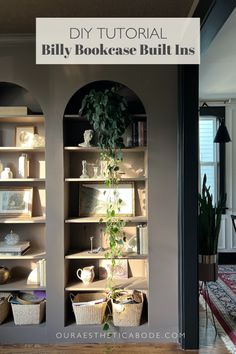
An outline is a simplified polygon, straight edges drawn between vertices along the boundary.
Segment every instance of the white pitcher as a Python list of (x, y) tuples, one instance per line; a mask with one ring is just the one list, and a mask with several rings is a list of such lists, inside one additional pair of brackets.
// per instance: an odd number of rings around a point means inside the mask
[(88, 266), (81, 269), (79, 268), (76, 273), (77, 277), (86, 285), (88, 285), (93, 282), (95, 276), (94, 267), (95, 266)]

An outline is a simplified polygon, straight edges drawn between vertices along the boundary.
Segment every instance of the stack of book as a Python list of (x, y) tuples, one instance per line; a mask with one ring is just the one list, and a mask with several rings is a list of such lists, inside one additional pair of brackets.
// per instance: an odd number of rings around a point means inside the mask
[(146, 224), (139, 224), (141, 225), (137, 225), (136, 229), (137, 243), (137, 254), (145, 255), (148, 254), (148, 229)]
[(33, 269), (29, 275), (27, 280), (27, 284), (31, 284), (38, 285), (42, 287), (45, 287), (46, 285), (46, 261), (45, 259), (41, 259), (36, 263), (36, 267)]
[(24, 241), (22, 242), (18, 242), (17, 244), (13, 245), (9, 245), (4, 242), (0, 242), (0, 256), (21, 256), (23, 255), (29, 250), (30, 246), (30, 241)]
[(147, 141), (146, 140), (146, 134), (147, 136), (146, 127), (146, 121), (136, 121), (132, 123), (132, 145), (135, 146), (146, 146)]

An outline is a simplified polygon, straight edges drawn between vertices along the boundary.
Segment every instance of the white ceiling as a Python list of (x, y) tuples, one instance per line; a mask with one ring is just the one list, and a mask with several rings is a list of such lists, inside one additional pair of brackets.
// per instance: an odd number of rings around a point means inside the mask
[(213, 41), (208, 49), (201, 58), (200, 71), (200, 99), (225, 99), (236, 98), (236, 9), (235, 9)]

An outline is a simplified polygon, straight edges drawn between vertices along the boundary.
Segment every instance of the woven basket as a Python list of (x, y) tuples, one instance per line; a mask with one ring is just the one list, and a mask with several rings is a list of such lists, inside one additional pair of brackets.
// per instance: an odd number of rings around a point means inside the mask
[[(105, 312), (107, 304), (106, 295), (101, 293), (81, 293), (75, 297), (71, 296), (72, 305), (77, 325), (87, 325), (102, 324), (103, 322)], [(85, 303), (88, 302), (102, 299), (102, 298), (106, 299), (102, 302), (95, 304), (85, 304), (81, 305), (81, 302)], [(77, 299), (77, 297), (79, 299), (79, 303)]]
[(4, 296), (4, 300), (1, 301), (0, 306), (0, 324), (4, 322), (4, 320), (8, 317), (10, 309), (10, 305), (8, 301), (8, 299), (10, 295), (10, 293), (5, 293), (1, 292), (0, 294), (0, 298), (3, 298)]
[(43, 301), (38, 304), (15, 304), (11, 303), (11, 307), (12, 307), (14, 321), (15, 325), (26, 325), (39, 324), (43, 321), (45, 313), (45, 311), (46, 301)]
[(140, 303), (129, 303), (125, 304), (115, 303), (113, 299), (112, 300), (112, 304), (113, 322), (114, 326), (122, 326), (126, 327), (135, 326), (139, 326), (143, 307), (143, 294), (141, 293), (142, 298), (142, 302)]

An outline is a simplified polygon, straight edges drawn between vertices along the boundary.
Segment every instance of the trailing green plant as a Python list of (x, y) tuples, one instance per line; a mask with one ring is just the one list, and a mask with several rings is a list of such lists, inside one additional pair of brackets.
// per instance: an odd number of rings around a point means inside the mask
[[(115, 297), (115, 292), (113, 282), (113, 274), (116, 263), (116, 259), (121, 256), (121, 249), (123, 245), (124, 234), (123, 229), (126, 224), (123, 219), (118, 216), (123, 202), (119, 195), (118, 189), (120, 164), (123, 158), (122, 149), (124, 147), (123, 140), (123, 135), (126, 129), (131, 122), (131, 118), (129, 113), (127, 100), (118, 93), (119, 87), (118, 86), (102, 91), (91, 90), (84, 98), (79, 113), (85, 116), (93, 127), (94, 131), (98, 133), (98, 145), (100, 149), (100, 156), (101, 160), (106, 161), (107, 171), (105, 178), (105, 184), (109, 190), (104, 192), (107, 197), (107, 202), (106, 217), (99, 222), (105, 222), (105, 228), (104, 232), (109, 241), (109, 248), (104, 256), (111, 261), (111, 271), (108, 278), (108, 286), (110, 297)], [(104, 330), (108, 330), (110, 319), (105, 321)]]
[(210, 193), (210, 187), (206, 187), (207, 179), (206, 174), (204, 174), (201, 195), (199, 192), (199, 199), (198, 197), (199, 205), (199, 211), (198, 222), (199, 230), (198, 228), (199, 236), (199, 254), (204, 255), (212, 255), (217, 254), (218, 245), (218, 241), (221, 223), (221, 217), (223, 209), (225, 205), (226, 195), (220, 198), (218, 202), (213, 205), (213, 197)]
[(119, 94), (119, 86), (115, 86), (110, 89), (98, 90), (93, 89), (84, 97), (79, 113), (82, 115), (86, 116), (93, 127), (94, 131), (98, 133), (98, 144), (101, 149), (106, 150), (111, 153), (116, 149), (124, 147), (123, 141), (122, 137), (126, 129), (131, 122), (131, 118), (129, 113), (127, 100)]

